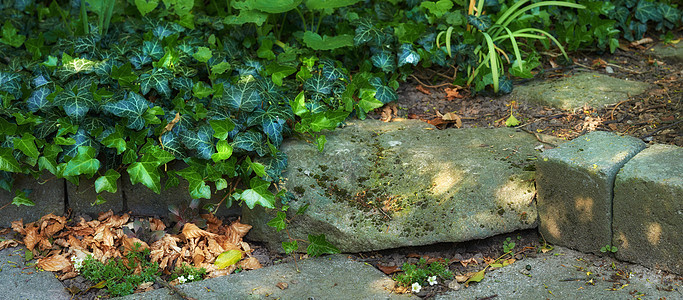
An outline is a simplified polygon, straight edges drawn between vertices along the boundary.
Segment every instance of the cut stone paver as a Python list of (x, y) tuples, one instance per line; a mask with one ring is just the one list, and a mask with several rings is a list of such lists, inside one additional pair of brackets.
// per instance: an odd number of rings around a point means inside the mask
[(89, 179), (81, 178), (78, 187), (67, 181), (66, 186), (69, 205), (73, 212), (90, 214), (92, 216), (97, 216), (100, 212), (104, 212), (111, 210), (116, 213), (122, 212), (124, 210), (123, 203), (122, 188), (121, 177), (117, 181), (117, 189), (116, 193), (103, 192), (99, 195), (106, 200), (106, 202), (98, 205), (91, 205), (95, 202), (98, 195), (95, 190), (94, 184), (97, 177), (94, 177)]
[(58, 215), (64, 215), (65, 182), (64, 179), (57, 179), (50, 173), (45, 171), (43, 175), (38, 179), (22, 174), (13, 174), (14, 178), (13, 189), (11, 193), (4, 190), (0, 190), (0, 202), (3, 205), (12, 202), (17, 190), (25, 192), (28, 198), (34, 202), (35, 206), (16, 206), (11, 204), (0, 210), (0, 226), (10, 227), (12, 221), (23, 219), (24, 223), (33, 222), (38, 220), (44, 215), (51, 213)]
[(658, 44), (654, 46), (654, 47), (650, 49), (650, 53), (659, 58), (669, 63), (683, 63), (683, 45), (679, 44), (674, 44), (668, 45)]
[(587, 72), (555, 80), (551, 80), (523, 85), (515, 88), (512, 94), (512, 97), (519, 100), (542, 105), (565, 109), (574, 109), (581, 108), (586, 104), (594, 108), (599, 108), (625, 100), (630, 96), (641, 94), (649, 88), (649, 84), (642, 82), (614, 78), (603, 74), (592, 72)]
[(614, 244), (618, 247), (617, 258), (678, 273), (683, 275), (683, 148), (670, 145), (653, 145), (632, 158), (617, 175), (614, 190)]
[(450, 291), (435, 298), (440, 300), (457, 299), (503, 299), (507, 300), (554, 299), (589, 300), (604, 299), (641, 299), (646, 300), (669, 299), (683, 299), (680, 289), (680, 277), (668, 275), (639, 266), (617, 261), (608, 257), (598, 257), (594, 255), (585, 254), (562, 247), (555, 247), (554, 251), (531, 258), (525, 258), (503, 268), (488, 271), (482, 281), (465, 288), (460, 283), (460, 290)]
[(620, 168), (632, 157), (645, 148), (645, 144), (641, 140), (631, 137), (624, 137), (605, 132), (591, 132), (557, 148), (545, 151), (537, 164), (536, 184), (538, 191), (539, 230), (548, 242), (587, 252), (597, 253), (601, 247), (612, 244), (612, 206), (613, 188), (615, 177)]
[[(241, 273), (189, 283), (176, 286), (192, 298), (205, 300), (215, 299), (329, 299), (419, 299), (409, 294), (405, 295), (398, 295), (391, 292), (395, 283), (387, 276), (368, 264), (351, 260), (342, 255), (334, 255), (325, 257), (311, 258), (298, 262), (298, 271), (294, 263), (287, 263)], [(164, 288), (141, 294), (136, 294), (118, 298), (122, 300), (127, 299), (145, 300), (149, 299), (170, 300), (178, 299), (178, 295), (170, 295), (169, 290)], [(279, 283), (283, 288), (278, 287)]]
[[(286, 178), (285, 186), (296, 198), (289, 202), (292, 221), (288, 226), (288, 231), (293, 238), (306, 239), (308, 234), (325, 234), (327, 240), (345, 252), (358, 252), (446, 242), (459, 242), (482, 238), (536, 226), (537, 213), (532, 202), (535, 192), (533, 180), (534, 171), (524, 171), (533, 165), (539, 142), (530, 134), (509, 129), (470, 129), (434, 130), (434, 126), (415, 120), (396, 122), (366, 121), (351, 123), (346, 127), (327, 134), (327, 143), (324, 152), (320, 153), (315, 145), (296, 140), (284, 142), (282, 148), (289, 158), (289, 165), (284, 174)], [(242, 213), (242, 221), (253, 226), (248, 237), (268, 244), (271, 249), (282, 251), (280, 243), (288, 240), (285, 231), (278, 233), (266, 223), (275, 216), (275, 211), (258, 208), (251, 210), (245, 208)], [(294, 216), (294, 212), (306, 204), (310, 205), (305, 214)], [(305, 250), (305, 244), (300, 242), (300, 250)]]
[(0, 251), (0, 298), (5, 299), (32, 299), (55, 300), (67, 300), (72, 299), (71, 295), (64, 289), (64, 287), (52, 272), (42, 271), (36, 271), (35, 267), (26, 264), (24, 259), (25, 247), (20, 246), (15, 248), (8, 248)]

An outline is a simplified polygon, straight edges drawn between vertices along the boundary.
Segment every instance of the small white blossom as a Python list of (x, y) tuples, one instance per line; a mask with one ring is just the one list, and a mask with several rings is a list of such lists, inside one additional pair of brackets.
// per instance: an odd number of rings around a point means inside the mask
[(190, 274), (189, 276), (188, 274), (188, 279), (189, 281), (193, 281), (194, 280), (194, 276)]
[(433, 285), (437, 284), (437, 281), (436, 276), (432, 276), (428, 277), (428, 282), (430, 286)]
[(83, 266), (83, 259), (79, 258), (75, 256), (72, 256), (71, 259), (73, 263), (74, 267), (77, 271), (81, 271), (80, 270)]
[(416, 282), (412, 284), (412, 292), (417, 293), (419, 293), (421, 289), (421, 285), (418, 283)]
[(182, 276), (178, 277), (178, 279), (179, 283), (183, 283), (187, 282), (187, 279), (183, 276)]

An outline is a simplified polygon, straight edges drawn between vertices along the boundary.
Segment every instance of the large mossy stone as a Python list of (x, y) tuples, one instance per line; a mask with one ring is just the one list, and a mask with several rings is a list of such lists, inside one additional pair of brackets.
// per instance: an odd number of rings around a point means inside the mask
[(679, 63), (683, 63), (683, 45), (675, 44), (666, 45), (658, 44), (651, 48), (649, 53), (672, 64)]
[[(306, 239), (308, 234), (325, 234), (327, 240), (346, 252), (357, 252), (445, 242), (458, 242), (482, 238), (536, 226), (537, 212), (533, 202), (535, 191), (532, 168), (538, 151), (533, 149), (541, 144), (532, 135), (512, 129), (457, 129), (437, 130), (432, 126), (419, 121), (409, 120), (399, 122), (359, 121), (327, 134), (327, 142), (324, 152), (320, 153), (315, 145), (304, 141), (290, 140), (283, 143), (282, 150), (289, 156), (289, 165), (285, 172), (284, 187), (294, 195), (288, 216), (294, 218), (287, 228), (292, 238)], [(288, 240), (284, 230), (279, 233), (265, 224), (275, 216), (276, 210), (244, 208), (242, 222), (253, 226), (248, 238), (266, 243), (273, 249), (281, 249), (280, 242)], [(303, 215), (293, 215), (299, 207), (310, 205)], [(305, 250), (305, 243), (299, 243), (301, 250)]]
[(625, 100), (632, 96), (640, 94), (647, 90), (651, 86), (647, 83), (629, 80), (625, 80), (611, 77), (603, 74), (592, 72), (587, 72), (568, 77), (564, 77), (560, 79), (532, 83), (515, 87), (511, 97), (519, 100), (540, 105), (549, 106), (569, 110), (581, 108), (585, 105), (595, 108), (599, 108)]

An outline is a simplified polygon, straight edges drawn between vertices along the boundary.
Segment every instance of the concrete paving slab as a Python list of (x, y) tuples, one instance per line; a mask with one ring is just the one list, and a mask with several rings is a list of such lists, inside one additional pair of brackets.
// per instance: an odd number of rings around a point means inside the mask
[(482, 281), (456, 291), (451, 291), (435, 298), (440, 300), (453, 299), (472, 300), (495, 296), (489, 299), (517, 299), (521, 300), (538, 299), (574, 299), (579, 300), (614, 299), (683, 299), (683, 278), (666, 274), (639, 266), (620, 262), (607, 257), (600, 257), (583, 253), (557, 246), (553, 251), (533, 258), (525, 258), (505, 267), (488, 272)]
[(642, 141), (632, 137), (624, 137), (605, 132), (591, 132), (559, 147), (545, 151), (537, 163), (536, 184), (538, 190), (537, 207), (539, 214), (539, 230), (548, 242), (568, 247), (589, 253), (599, 253), (600, 248), (612, 243), (612, 207), (613, 187), (616, 174), (625, 163), (646, 146)]
[(24, 255), (26, 248), (22, 246), (12, 248), (8, 248), (0, 251), (0, 299), (22, 299), (60, 300), (67, 300), (72, 298), (52, 272), (42, 271), (38, 271), (33, 267), (25, 263)]
[(654, 145), (636, 155), (627, 163), (617, 175), (614, 190), (614, 218), (613, 225), (614, 231), (613, 244), (619, 248), (615, 256), (620, 259), (683, 274), (683, 148), (670, 145)]
[(542, 105), (571, 110), (581, 108), (586, 104), (594, 108), (601, 108), (606, 105), (613, 104), (626, 99), (630, 96), (641, 94), (651, 86), (647, 83), (630, 80), (625, 80), (611, 77), (607, 75), (593, 72), (587, 72), (555, 80), (532, 83), (517, 87), (513, 90), (512, 97), (521, 101), (525, 101)]
[(650, 49), (649, 53), (660, 59), (664, 60), (669, 63), (683, 63), (683, 45), (679, 44), (673, 44), (665, 45), (660, 43), (656, 45)]
[[(308, 259), (298, 262), (299, 273), (293, 263), (280, 264), (270, 267), (201, 281), (178, 285), (181, 290), (191, 297), (204, 300), (215, 299), (342, 299), (418, 299), (411, 295), (398, 295), (391, 292), (395, 282), (388, 277), (370, 265), (354, 261), (343, 255), (335, 255)], [(180, 299), (175, 295), (171, 295), (169, 289), (160, 289), (149, 292), (117, 298), (123, 300), (141, 300), (156, 299), (163, 300)], [(278, 288), (278, 284), (288, 286), (284, 289)]]

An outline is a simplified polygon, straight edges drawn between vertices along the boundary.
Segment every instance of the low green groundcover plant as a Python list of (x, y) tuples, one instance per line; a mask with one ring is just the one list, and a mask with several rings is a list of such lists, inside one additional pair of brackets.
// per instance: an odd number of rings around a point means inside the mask
[(413, 292), (419, 292), (422, 286), (437, 284), (439, 278), (442, 280), (449, 280), (453, 278), (453, 273), (447, 269), (448, 262), (445, 263), (436, 261), (428, 264), (425, 258), (420, 258), (417, 264), (404, 263), (401, 270), (404, 272), (394, 276), (394, 280), (401, 286), (410, 287)]

